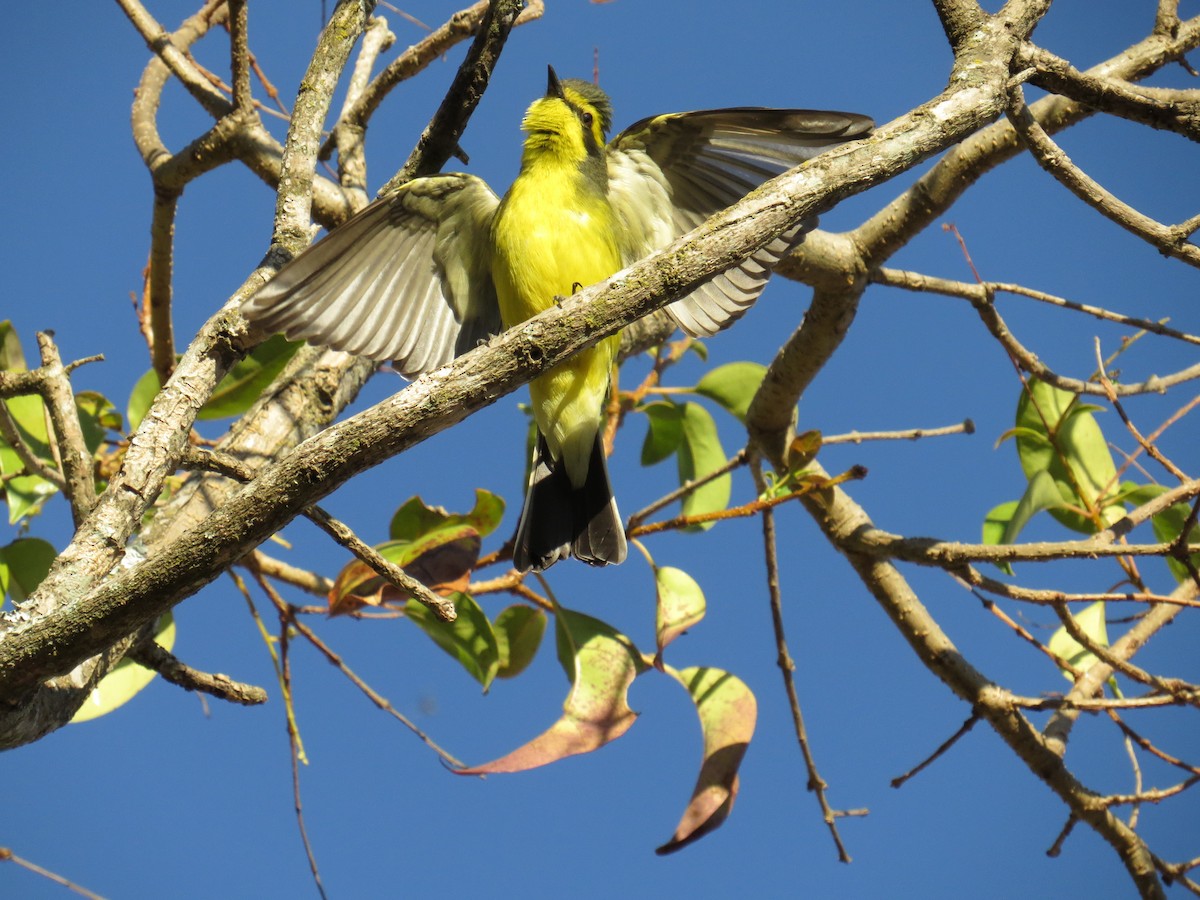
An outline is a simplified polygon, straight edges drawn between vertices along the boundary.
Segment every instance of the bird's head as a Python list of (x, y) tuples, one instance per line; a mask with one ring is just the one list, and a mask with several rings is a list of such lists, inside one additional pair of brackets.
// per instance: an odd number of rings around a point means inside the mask
[(549, 66), (547, 93), (530, 106), (522, 123), (522, 128), (528, 135), (525, 145), (527, 157), (550, 155), (578, 162), (602, 156), (607, 131), (611, 126), (612, 108), (608, 96), (596, 86), (578, 79), (559, 80), (553, 68)]

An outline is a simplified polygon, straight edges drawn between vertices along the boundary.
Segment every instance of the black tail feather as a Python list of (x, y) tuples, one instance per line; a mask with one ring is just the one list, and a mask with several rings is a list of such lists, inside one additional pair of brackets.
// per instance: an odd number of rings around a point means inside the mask
[(612, 491), (599, 434), (594, 443), (585, 484), (579, 490), (573, 487), (563, 465), (553, 459), (543, 437), (538, 434), (527, 494), (514, 541), (513, 562), (518, 571), (542, 571), (559, 560), (571, 555), (592, 565), (618, 564), (626, 558), (627, 549), (624, 528)]

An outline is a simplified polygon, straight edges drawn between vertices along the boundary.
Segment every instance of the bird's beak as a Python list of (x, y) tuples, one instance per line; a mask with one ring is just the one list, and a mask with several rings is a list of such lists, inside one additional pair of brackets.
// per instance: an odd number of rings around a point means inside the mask
[(554, 97), (560, 99), (565, 99), (565, 97), (562, 86), (552, 66), (548, 66), (548, 83), (546, 97)]

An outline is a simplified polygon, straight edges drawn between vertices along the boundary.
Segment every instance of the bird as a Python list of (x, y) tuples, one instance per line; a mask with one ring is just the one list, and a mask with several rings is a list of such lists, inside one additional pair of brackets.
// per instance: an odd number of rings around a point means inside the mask
[[(525, 134), (519, 173), (502, 199), (479, 177), (458, 173), (420, 177), (377, 199), (285, 265), (242, 307), (245, 316), (264, 330), (390, 363), (409, 378), (437, 369), (467, 351), (674, 241), (764, 182), (838, 144), (868, 136), (874, 123), (864, 115), (831, 111), (737, 107), (658, 115), (644, 118), (607, 141), (613, 110), (607, 94), (589, 81), (559, 78), (551, 65), (545, 94), (530, 105), (520, 125)], [(627, 538), (611, 486), (602, 439), (605, 405), (619, 342), (617, 333), (546, 371), (530, 382), (531, 405), (537, 433), (524, 503), (513, 542), (513, 567), (540, 572), (569, 555), (595, 566), (621, 563), (627, 555)], [(760, 295), (773, 265), (816, 225), (812, 217), (665, 308), (680, 328), (693, 338), (715, 334), (741, 316)]]

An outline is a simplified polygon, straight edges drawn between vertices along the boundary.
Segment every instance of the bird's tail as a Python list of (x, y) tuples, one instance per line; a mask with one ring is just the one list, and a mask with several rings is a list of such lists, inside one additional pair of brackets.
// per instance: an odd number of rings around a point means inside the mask
[(543, 436), (538, 433), (527, 493), (514, 541), (513, 564), (520, 571), (542, 571), (570, 554), (591, 565), (620, 564), (626, 558), (627, 548), (624, 527), (613, 495), (600, 436), (594, 441), (585, 482), (581, 488), (574, 488), (562, 463), (553, 459)]

